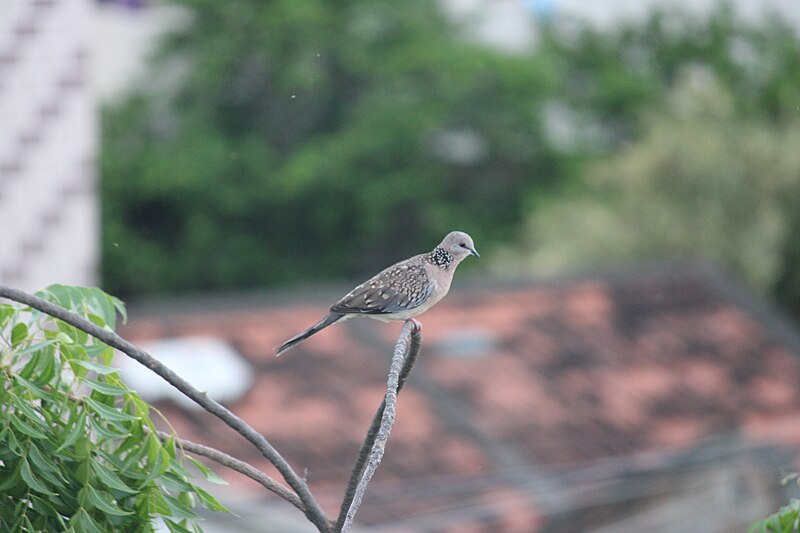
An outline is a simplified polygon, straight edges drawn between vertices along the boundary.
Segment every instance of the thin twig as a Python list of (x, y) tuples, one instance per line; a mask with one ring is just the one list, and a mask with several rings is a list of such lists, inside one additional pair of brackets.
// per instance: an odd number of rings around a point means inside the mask
[(305, 506), (298, 496), (261, 471), (248, 463), (238, 459), (214, 448), (180, 438), (170, 433), (156, 430), (156, 434), (160, 440), (165, 441), (172, 437), (178, 446), (184, 450), (199, 456), (205, 457), (221, 465), (236, 471), (257, 482), (270, 491), (286, 500), (304, 513), (306, 512)]
[(65, 322), (119, 350), (140, 363), (161, 377), (208, 412), (216, 416), (254, 445), (277, 469), (299, 497), (305, 506), (304, 514), (322, 532), (328, 533), (330, 525), (326, 516), (312, 495), (306, 483), (291, 467), (266, 438), (229, 410), (200, 391), (142, 349), (109, 330), (100, 327), (78, 315), (48, 301), (16, 289), (0, 285), (0, 296), (24, 304)]
[[(364, 494), (372, 477), (380, 464), (395, 419), (397, 396), (401, 387), (401, 373), (410, 359), (410, 363), (402, 380), (403, 384), (418, 353), (421, 339), (417, 325), (412, 321), (407, 321), (403, 327), (395, 347), (389, 374), (385, 398), (378, 411), (381, 415), (379, 428), (376, 434), (371, 427), (364, 445), (372, 439), (371, 450), (366, 465), (359, 468), (360, 456), (353, 471), (364, 469), (348, 506), (341, 529), (341, 533), (348, 533), (352, 527), (354, 517), (361, 503)], [(348, 495), (350, 490), (348, 485)]]
[[(384, 398), (371, 423), (365, 439), (360, 448), (348, 482), (346, 491), (335, 526), (334, 531), (341, 531), (348, 511), (371, 450), (379, 429), (387, 401)], [(402, 389), (419, 353), (421, 344), (421, 331), (416, 328), (411, 331), (411, 342), (399, 376), (398, 393)]]

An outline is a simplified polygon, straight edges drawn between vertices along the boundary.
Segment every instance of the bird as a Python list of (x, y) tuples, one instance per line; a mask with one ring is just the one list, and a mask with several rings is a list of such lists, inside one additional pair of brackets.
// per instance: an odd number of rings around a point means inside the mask
[(279, 356), (299, 343), (331, 325), (360, 316), (364, 316), (381, 321), (409, 320), (428, 310), (448, 293), (456, 267), (469, 255), (480, 257), (470, 236), (463, 231), (452, 231), (446, 235), (439, 245), (429, 252), (417, 255), (390, 266), (355, 288), (330, 307), (326, 316), (309, 328), (276, 347), (276, 356)]

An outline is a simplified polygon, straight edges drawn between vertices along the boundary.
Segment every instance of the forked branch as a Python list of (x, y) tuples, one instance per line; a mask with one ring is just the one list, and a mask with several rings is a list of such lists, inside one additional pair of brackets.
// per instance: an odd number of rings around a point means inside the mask
[(305, 506), (298, 496), (252, 465), (214, 448), (180, 438), (166, 432), (157, 431), (156, 434), (160, 440), (165, 441), (173, 437), (178, 446), (187, 452), (204, 457), (241, 474), (257, 482), (270, 491), (289, 502), (302, 512), (306, 511)]

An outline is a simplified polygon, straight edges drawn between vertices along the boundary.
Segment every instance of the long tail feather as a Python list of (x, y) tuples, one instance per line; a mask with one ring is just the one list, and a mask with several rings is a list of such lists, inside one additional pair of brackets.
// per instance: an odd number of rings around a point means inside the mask
[(299, 343), (327, 327), (333, 324), (341, 319), (344, 315), (331, 313), (314, 325), (305, 331), (291, 338), (276, 348), (276, 357), (279, 356)]

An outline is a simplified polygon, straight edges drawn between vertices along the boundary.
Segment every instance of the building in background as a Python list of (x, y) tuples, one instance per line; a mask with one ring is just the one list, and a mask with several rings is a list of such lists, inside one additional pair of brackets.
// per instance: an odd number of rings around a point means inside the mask
[(175, 24), (176, 10), (165, 8), (145, 8), (139, 3), (97, 3), (92, 0), (3, 0), (0, 10), (0, 229), (0, 283), (26, 290), (36, 290), (54, 283), (93, 285), (98, 284), (99, 258), (99, 211), (97, 157), (99, 140), (98, 111), (101, 103), (125, 93), (135, 82), (158, 35), (166, 25)]
[(0, 282), (19, 288), (33, 290), (56, 282), (82, 284), (96, 284), (99, 229), (95, 163), (97, 148), (96, 112), (88, 80), (90, 52), (90, 21), (92, 6), (91, 0), (4, 0), (0, 20), (0, 229)]

